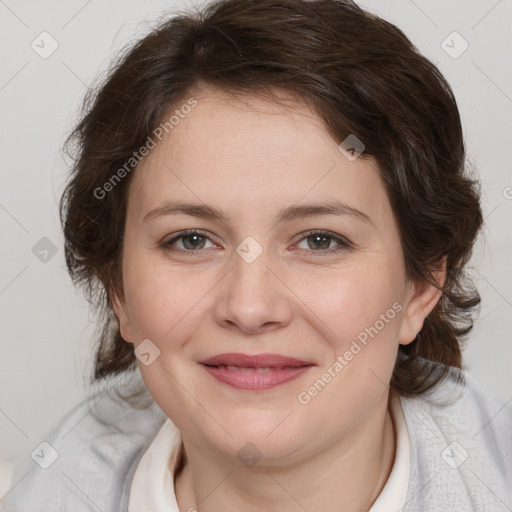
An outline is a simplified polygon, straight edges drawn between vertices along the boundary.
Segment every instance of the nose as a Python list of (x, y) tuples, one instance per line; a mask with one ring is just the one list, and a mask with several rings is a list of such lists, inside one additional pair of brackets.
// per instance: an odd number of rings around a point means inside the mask
[(237, 330), (247, 334), (254, 334), (272, 331), (290, 324), (293, 311), (290, 292), (281, 279), (277, 277), (279, 273), (268, 257), (268, 250), (265, 250), (257, 259), (251, 262), (245, 260), (237, 254), (233, 254), (233, 267), (226, 277), (222, 281), (222, 285), (218, 290), (215, 312), (216, 322), (223, 327), (233, 330)]

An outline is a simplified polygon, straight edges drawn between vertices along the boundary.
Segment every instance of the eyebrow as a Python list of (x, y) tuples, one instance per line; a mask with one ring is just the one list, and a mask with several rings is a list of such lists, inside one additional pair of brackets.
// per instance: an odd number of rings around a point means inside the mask
[[(274, 224), (289, 222), (293, 220), (322, 215), (348, 215), (376, 227), (371, 218), (365, 213), (341, 202), (332, 202), (305, 204), (298, 206), (294, 205), (281, 210), (275, 219)], [(227, 219), (221, 210), (208, 204), (199, 204), (176, 201), (169, 201), (156, 208), (149, 211), (144, 217), (143, 222), (162, 216), (169, 215), (183, 214), (209, 220), (216, 220), (225, 223)]]

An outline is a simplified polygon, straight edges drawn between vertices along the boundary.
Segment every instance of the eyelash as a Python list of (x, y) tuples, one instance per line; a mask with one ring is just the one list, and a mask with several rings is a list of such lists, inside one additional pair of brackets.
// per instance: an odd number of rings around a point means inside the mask
[[(337, 248), (322, 250), (309, 250), (310, 254), (322, 256), (334, 254), (344, 250), (350, 249), (354, 247), (349, 241), (328, 231), (317, 230), (313, 230), (308, 232), (304, 233), (303, 237), (298, 240), (297, 244), (311, 236), (320, 235), (329, 238), (339, 244)], [(206, 249), (188, 250), (178, 249), (172, 248), (171, 244), (172, 244), (181, 239), (193, 235), (198, 235), (204, 238), (209, 239), (206, 232), (199, 230), (186, 230), (179, 233), (171, 239), (166, 241), (162, 244), (162, 248), (166, 251), (171, 252), (178, 252), (192, 257), (197, 256)]]

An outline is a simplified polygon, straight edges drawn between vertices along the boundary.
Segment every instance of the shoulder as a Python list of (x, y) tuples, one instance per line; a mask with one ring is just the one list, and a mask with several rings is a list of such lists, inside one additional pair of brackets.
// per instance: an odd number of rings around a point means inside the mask
[(453, 372), (432, 391), (417, 397), (401, 399), (411, 443), (411, 476), (408, 497), (409, 511), (433, 508), (439, 510), (507, 510), (506, 506), (512, 507), (512, 496), (508, 486), (512, 479), (512, 396), (510, 402), (504, 403), (482, 388), (468, 372), (462, 373), (463, 380), (458, 380), (456, 372)]
[(512, 425), (512, 399), (506, 404), (486, 390), (467, 372), (462, 372), (460, 380), (455, 371), (448, 374), (446, 378), (431, 391), (416, 397), (401, 399), (403, 407), (410, 412), (408, 420), (415, 424), (420, 414), (428, 423), (435, 423), (440, 431), (455, 435), (477, 437), (488, 439), (496, 435), (501, 435), (504, 429), (509, 429)]
[[(97, 391), (78, 404), (61, 419), (45, 438), (31, 448), (32, 452), (25, 458), (29, 463), (16, 463), (10, 490), (0, 504), (0, 510), (7, 512), (47, 512), (59, 510), (98, 510), (119, 511), (127, 509), (130, 483), (138, 462), (167, 417), (137, 381), (136, 376), (128, 383)], [(122, 397), (134, 389), (134, 381), (138, 392), (137, 399), (127, 400)]]

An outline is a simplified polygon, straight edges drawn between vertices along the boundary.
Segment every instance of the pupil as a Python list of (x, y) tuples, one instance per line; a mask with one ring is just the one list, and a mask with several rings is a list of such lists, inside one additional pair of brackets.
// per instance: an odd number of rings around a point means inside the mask
[(321, 247), (315, 246), (317, 247), (311, 247), (311, 243), (309, 248), (313, 248), (328, 249), (329, 247), (329, 238), (328, 236), (320, 235), (314, 235), (312, 236), (313, 240), (313, 244), (319, 244), (320, 246)]
[[(203, 243), (205, 242), (201, 239), (204, 238), (200, 235), (196, 234), (191, 234), (193, 235), (189, 235), (183, 239), (185, 247), (195, 249), (203, 242)], [(192, 242), (191, 243), (191, 247), (186, 245), (190, 245), (186, 243), (188, 242)]]

